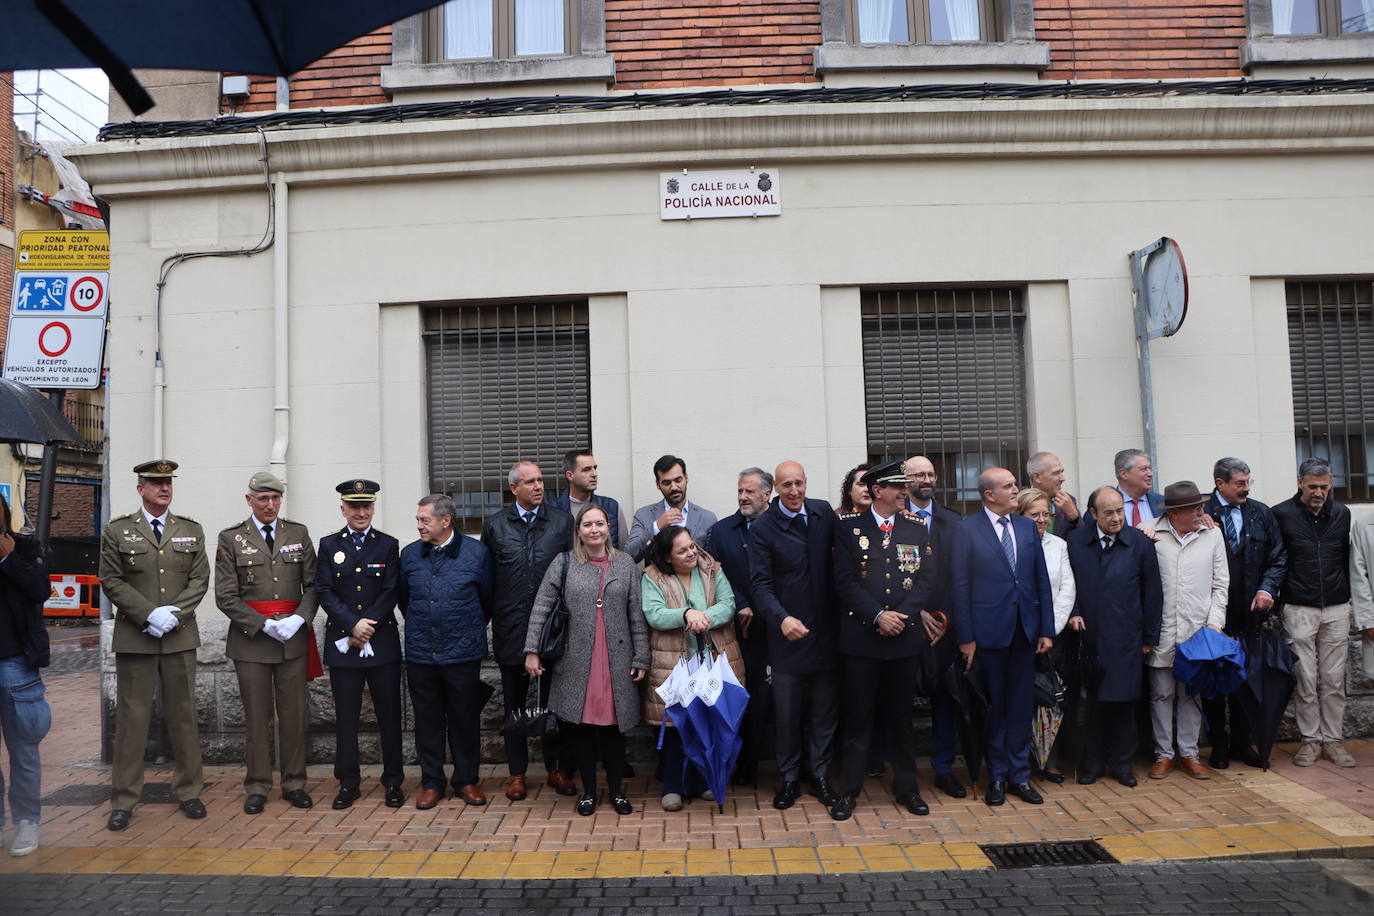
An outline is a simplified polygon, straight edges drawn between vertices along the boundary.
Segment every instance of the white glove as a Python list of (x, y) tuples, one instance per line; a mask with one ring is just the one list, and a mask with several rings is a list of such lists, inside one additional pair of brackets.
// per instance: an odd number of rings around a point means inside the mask
[[(341, 654), (346, 654), (350, 647), (348, 636), (335, 641), (334, 645)], [(370, 642), (367, 642), (359, 649), (359, 658), (367, 658), (375, 655)]]
[(342, 654), (346, 654), (350, 647), (348, 636), (335, 641), (334, 645), (335, 645), (337, 651)]
[(261, 631), (279, 642), (285, 643), (285, 637), (283, 637), (279, 628), (279, 622), (269, 618), (264, 624)]
[(276, 630), (279, 638), (283, 643), (292, 638), (305, 622), (304, 618), (296, 614), (294, 614), (276, 621)]
[(151, 626), (165, 633), (169, 632), (176, 628), (179, 622), (175, 614), (176, 606), (161, 606), (154, 609), (148, 616), (147, 623)]
[(156, 627), (153, 623), (149, 622), (143, 629), (143, 632), (156, 638), (162, 638), (169, 631)]
[(360, 658), (368, 658), (374, 656), (375, 653), (369, 640), (360, 650)]

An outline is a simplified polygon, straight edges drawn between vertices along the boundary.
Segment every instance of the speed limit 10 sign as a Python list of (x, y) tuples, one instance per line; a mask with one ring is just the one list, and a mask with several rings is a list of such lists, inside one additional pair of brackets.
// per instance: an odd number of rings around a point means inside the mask
[(105, 316), (108, 303), (108, 271), (18, 271), (15, 275), (12, 306), (12, 315), (92, 317), (101, 318)]

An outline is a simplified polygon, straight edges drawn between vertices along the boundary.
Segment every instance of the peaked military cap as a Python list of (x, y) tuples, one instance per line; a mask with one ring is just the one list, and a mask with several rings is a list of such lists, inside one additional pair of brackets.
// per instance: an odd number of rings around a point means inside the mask
[(866, 471), (860, 479), (860, 483), (865, 486), (885, 484), (906, 486), (906, 479), (903, 469), (904, 462), (900, 459), (881, 464)]
[(340, 483), (336, 486), (336, 490), (341, 496), (343, 502), (375, 502), (380, 488), (377, 482), (365, 479), (352, 479)]
[(151, 479), (169, 479), (175, 477), (174, 471), (180, 466), (176, 462), (165, 459), (155, 459), (136, 465), (133, 469), (134, 473), (140, 477)]
[(284, 494), (285, 485), (279, 478), (269, 472), (261, 471), (254, 474), (250, 479), (248, 486), (249, 490), (256, 492), (271, 491)]

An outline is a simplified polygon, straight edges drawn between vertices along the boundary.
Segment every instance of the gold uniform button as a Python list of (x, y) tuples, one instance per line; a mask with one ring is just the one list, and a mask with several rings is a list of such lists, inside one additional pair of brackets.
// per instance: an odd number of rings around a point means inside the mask
[(891, 594), (891, 589), (885, 589), (885, 593), (887, 594)]
[(165, 586), (164, 588), (160, 588), (160, 592), (165, 592), (166, 590)]
[(357, 591), (361, 591), (361, 587), (360, 585), (355, 587)]
[(161, 555), (165, 554), (165, 550), (161, 549), (159, 551), (159, 555)]
[(355, 568), (355, 573), (359, 573), (361, 572), (361, 568)]
[(161, 568), (159, 568), (159, 573), (161, 574), (165, 574), (165, 569)]

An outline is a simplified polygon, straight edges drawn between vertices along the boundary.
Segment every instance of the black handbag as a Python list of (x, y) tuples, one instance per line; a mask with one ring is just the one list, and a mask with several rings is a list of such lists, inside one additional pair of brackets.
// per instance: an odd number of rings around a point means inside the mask
[(1034, 676), (1034, 685), (1035, 701), (1037, 706), (1052, 709), (1060, 709), (1067, 692), (1064, 681), (1049, 658), (1047, 652), (1036, 656), (1036, 672)]
[[(558, 730), (558, 719), (547, 707), (539, 706), (536, 699), (536, 704), (509, 710), (501, 729), (502, 736), (533, 738), (541, 738), (556, 734)], [(541, 696), (539, 678), (535, 679), (535, 697)]]
[(563, 556), (563, 565), (560, 583), (559, 595), (544, 621), (539, 640), (539, 655), (541, 663), (547, 668), (562, 658), (566, 651), (569, 620), (569, 613), (564, 596), (570, 555), (566, 552)]

